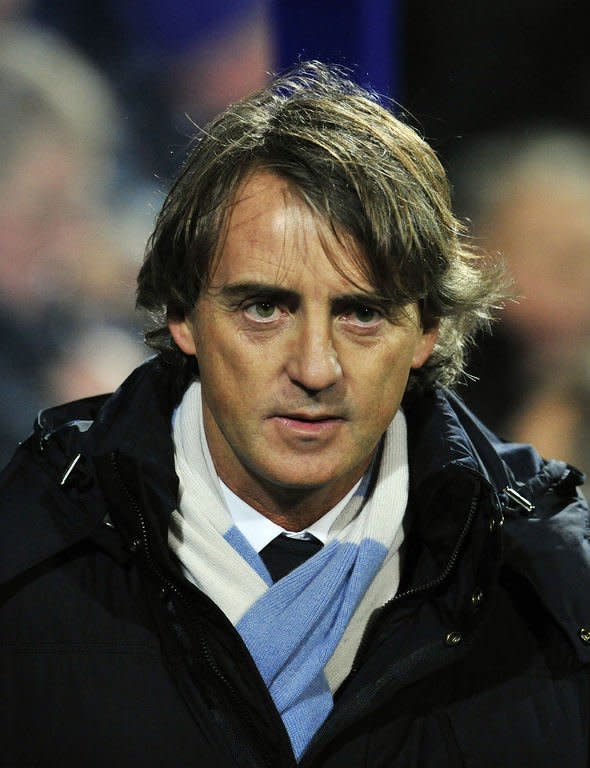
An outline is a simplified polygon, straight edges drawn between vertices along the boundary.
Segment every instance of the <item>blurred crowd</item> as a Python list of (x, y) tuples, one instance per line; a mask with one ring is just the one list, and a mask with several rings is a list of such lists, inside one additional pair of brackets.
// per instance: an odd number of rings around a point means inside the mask
[(462, 153), (454, 172), (458, 208), (470, 219), (473, 236), (484, 249), (505, 259), (514, 281), (514, 299), (508, 302), (492, 335), (481, 339), (472, 357), (471, 372), (478, 379), (471, 381), (463, 395), (485, 422), (506, 438), (534, 443), (543, 455), (560, 457), (580, 467), (590, 467), (590, 303), (586, 295), (590, 284), (590, 137), (569, 128), (537, 125), (481, 139)]
[[(27, 435), (39, 409), (71, 395), (78, 396), (111, 389), (119, 377), (142, 359), (144, 354), (133, 311), (133, 281), (148, 223), (129, 205), (118, 209), (108, 197), (116, 193), (114, 151), (118, 117), (115, 101), (106, 83), (81, 56), (55, 37), (21, 24), (0, 30), (0, 331), (2, 342), (0, 349), (0, 459), (7, 459), (17, 440)], [(108, 350), (112, 343), (118, 343), (121, 357), (115, 362)]]
[[(135, 14), (132, 2), (114, 6), (109, 16), (107, 3), (88, 4), (89, 15), (103, 8), (102, 22), (84, 26), (95, 38), (86, 40), (77, 35), (74, 23), (85, 20), (78, 3), (39, 4), (0, 0), (0, 369), (0, 465), (5, 465), (18, 441), (28, 435), (39, 410), (56, 403), (113, 390), (147, 354), (142, 341), (142, 320), (134, 312), (135, 278), (154, 219), (170, 179), (180, 162), (195, 122), (203, 122), (231, 101), (262, 84), (271, 65), (266, 22), (259, 3), (240, 3), (240, 13), (233, 14), (235, 3), (217, 3), (215, 14), (203, 5), (198, 19), (193, 18), (193, 3), (148, 4)], [(123, 48), (110, 33), (116, 8), (116, 23), (129, 32)]]
[[(168, 3), (96, 0), (88, 5), (91, 24), (73, 0), (55, 4), (0, 0), (0, 465), (7, 461), (17, 441), (28, 433), (38, 410), (54, 403), (112, 390), (146, 355), (141, 336), (141, 320), (134, 313), (134, 280), (153, 221), (169, 182), (179, 166), (191, 133), (227, 104), (264, 83), (274, 59), (268, 3), (263, 0), (219, 0), (216, 4), (173, 0)], [(590, 467), (589, 431), (590, 377), (590, 305), (585, 296), (590, 273), (590, 137), (566, 127), (535, 125), (469, 142), (449, 166), (459, 213), (469, 220), (472, 236), (486, 251), (503, 254), (514, 277), (514, 293), (492, 335), (480, 340), (462, 394), (482, 418), (507, 438), (534, 442), (545, 455), (558, 455), (583, 467)]]

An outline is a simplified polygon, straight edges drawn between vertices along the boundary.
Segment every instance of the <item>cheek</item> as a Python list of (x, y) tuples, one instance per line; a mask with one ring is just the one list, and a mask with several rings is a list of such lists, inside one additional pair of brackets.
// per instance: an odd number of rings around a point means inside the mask
[(419, 353), (419, 346), (413, 338), (404, 337), (390, 340), (373, 350), (366, 356), (364, 368), (366, 380), (375, 382), (386, 389), (395, 389), (404, 384)]
[(261, 366), (254, 356), (250, 354), (243, 344), (228, 344), (228, 337), (217, 339), (210, 337), (208, 343), (202, 345), (201, 352), (197, 357), (199, 363), (200, 377), (203, 395), (208, 402), (212, 411), (225, 420), (244, 419), (254, 410), (255, 403), (268, 388)]
[(358, 403), (364, 405), (363, 410), (368, 421), (388, 423), (396, 412), (406, 387), (412, 361), (412, 351), (406, 348), (394, 349), (384, 355), (374, 355), (368, 356), (363, 364), (357, 363), (354, 369), (354, 374), (356, 397)]

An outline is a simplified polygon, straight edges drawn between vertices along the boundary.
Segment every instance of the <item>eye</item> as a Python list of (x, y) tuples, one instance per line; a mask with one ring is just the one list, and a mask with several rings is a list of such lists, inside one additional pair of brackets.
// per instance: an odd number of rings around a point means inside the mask
[(370, 327), (375, 326), (380, 323), (383, 318), (383, 314), (372, 306), (359, 304), (347, 308), (342, 314), (343, 319), (359, 327)]
[(245, 307), (244, 311), (248, 318), (257, 322), (269, 322), (274, 320), (277, 318), (278, 308), (274, 303), (267, 301), (256, 301)]
[(381, 317), (377, 310), (371, 307), (365, 306), (359, 306), (353, 310), (352, 314), (355, 320), (363, 324), (371, 324), (377, 320)]

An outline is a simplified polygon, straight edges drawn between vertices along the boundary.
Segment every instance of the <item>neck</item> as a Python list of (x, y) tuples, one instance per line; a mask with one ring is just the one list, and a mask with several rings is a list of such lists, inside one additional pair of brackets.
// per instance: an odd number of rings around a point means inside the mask
[(253, 488), (248, 485), (241, 486), (230, 478), (220, 477), (230, 490), (268, 519), (288, 531), (300, 531), (310, 526), (322, 517), (341, 501), (360, 479), (367, 467), (345, 483), (339, 484), (337, 488), (297, 489), (276, 487), (269, 483), (260, 480)]

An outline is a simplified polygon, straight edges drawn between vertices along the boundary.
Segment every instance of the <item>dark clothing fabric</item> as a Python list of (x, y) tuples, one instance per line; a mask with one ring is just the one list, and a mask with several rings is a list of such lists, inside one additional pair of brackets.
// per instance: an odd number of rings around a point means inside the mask
[[(167, 544), (168, 521), (178, 493), (170, 434), (170, 415), (187, 382), (156, 358), (139, 368), (113, 397), (85, 400), (46, 412), (1, 477), (2, 521), (0, 564), (0, 763), (17, 766), (191, 766), (292, 768), (295, 763), (285, 728), (243, 642), (223, 613), (184, 577)], [(498, 443), (449, 392), (438, 391), (404, 402), (409, 438), (410, 492), (400, 589), (394, 599), (372, 616), (350, 675), (336, 694), (334, 709), (302, 758), (300, 766), (392, 768), (491, 767), (579, 768), (589, 764), (590, 702), (590, 527), (586, 502), (578, 495), (579, 473), (560, 462), (543, 462), (530, 447)]]

